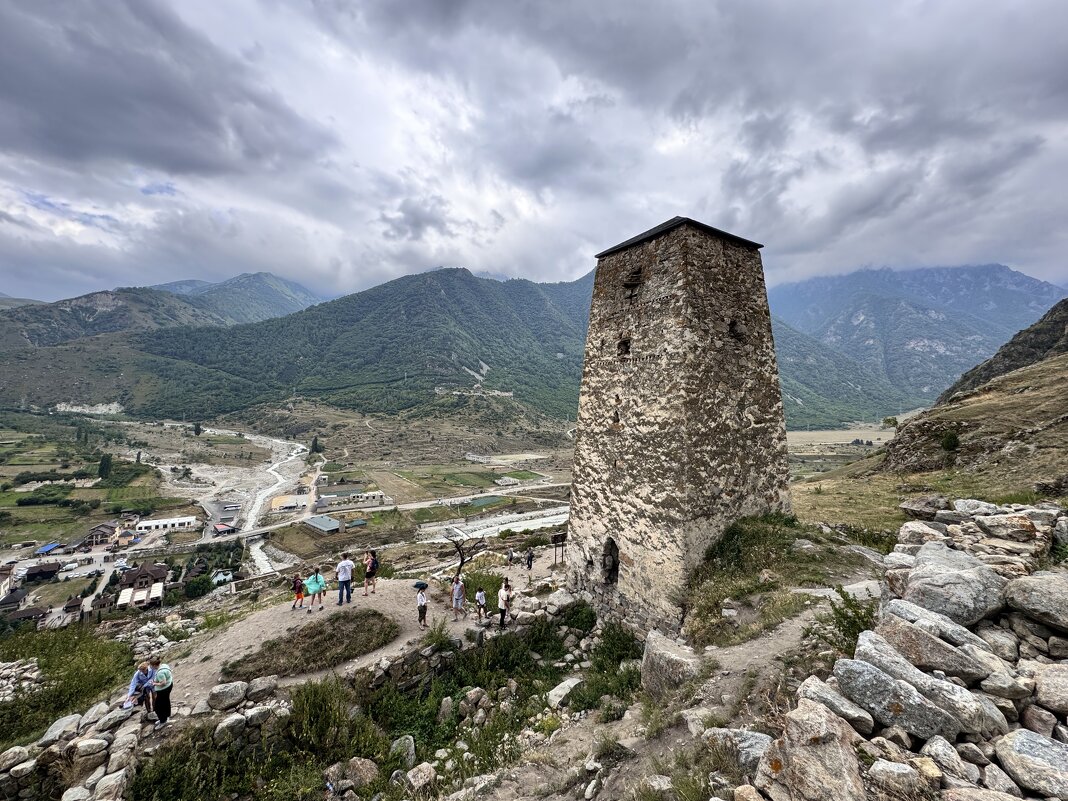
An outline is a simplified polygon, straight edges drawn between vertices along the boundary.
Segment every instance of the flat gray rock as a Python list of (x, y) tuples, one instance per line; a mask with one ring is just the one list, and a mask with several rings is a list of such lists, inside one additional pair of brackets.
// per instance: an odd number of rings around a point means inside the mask
[(1046, 797), (1068, 797), (1068, 745), (1050, 739), (1027, 729), (1019, 729), (999, 739), (995, 746), (997, 757), (1003, 768), (1018, 785)]
[(906, 682), (893, 678), (878, 668), (864, 661), (849, 659), (839, 659), (835, 664), (833, 672), (842, 693), (869, 712), (883, 726), (899, 726), (912, 735), (925, 740), (939, 733), (952, 741), (960, 731), (962, 725), (956, 718), (926, 699), (911, 685)]
[(1061, 573), (1043, 572), (1010, 581), (1005, 590), (1005, 598), (1008, 605), (1012, 608), (1035, 620), (1061, 631), (1068, 631), (1068, 577)]
[(981, 561), (963, 552), (950, 549), (941, 543), (927, 542), (917, 551), (915, 566), (909, 574), (902, 598), (928, 610), (943, 614), (961, 625), (970, 626), (1002, 608), (1007, 581)]
[(950, 644), (914, 625), (894, 615), (886, 615), (875, 630), (913, 665), (927, 671), (940, 670), (949, 675), (956, 676), (971, 684), (987, 677), (991, 671)]
[(807, 678), (798, 689), (798, 697), (821, 703), (837, 715), (850, 723), (856, 731), (863, 735), (870, 735), (874, 728), (874, 722), (872, 716), (864, 709), (838, 692), (814, 675)]

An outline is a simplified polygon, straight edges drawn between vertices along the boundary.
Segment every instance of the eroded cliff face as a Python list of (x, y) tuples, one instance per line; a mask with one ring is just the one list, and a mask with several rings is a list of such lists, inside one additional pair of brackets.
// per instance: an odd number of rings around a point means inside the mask
[(605, 256), (597, 266), (578, 415), (568, 554), (571, 587), (589, 594), (607, 616), (624, 619), (641, 632), (653, 628), (677, 632), (681, 622), (677, 601), (688, 571), (729, 524), (741, 516), (789, 510), (785, 424), (759, 250), (752, 244), (716, 235), (695, 224), (683, 223), (650, 239)]

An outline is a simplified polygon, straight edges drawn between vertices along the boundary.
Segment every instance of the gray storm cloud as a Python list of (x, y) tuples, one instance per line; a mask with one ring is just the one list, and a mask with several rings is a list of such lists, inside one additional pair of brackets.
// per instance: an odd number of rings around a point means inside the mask
[(1059, 32), (1068, 27), (1068, 6), (1048, 0), (1028, 4), (796, 2), (566, 3), (419, 0), (411, 3), (253, 0), (168, 4), (154, 0), (41, 2), (0, 5), (0, 291), (47, 299), (118, 285), (269, 270), (334, 295), (442, 264), (551, 281), (576, 277), (591, 268), (593, 252), (675, 214), (693, 215), (767, 243), (764, 259), (772, 282), (866, 266), (1002, 262), (1047, 280), (1067, 283), (1065, 218), (1068, 202), (1058, 182), (1068, 166), (1068, 54)]

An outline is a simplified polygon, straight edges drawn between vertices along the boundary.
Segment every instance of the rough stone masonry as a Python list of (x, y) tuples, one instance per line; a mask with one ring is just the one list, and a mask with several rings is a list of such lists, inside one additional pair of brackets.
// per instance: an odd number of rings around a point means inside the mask
[(579, 404), (567, 555), (570, 588), (587, 595), (605, 617), (624, 621), (640, 633), (654, 628), (674, 633), (681, 629), (680, 601), (687, 574), (728, 525), (740, 517), (789, 510), (788, 471), (784, 417), (759, 245), (688, 218), (677, 217), (598, 255)]

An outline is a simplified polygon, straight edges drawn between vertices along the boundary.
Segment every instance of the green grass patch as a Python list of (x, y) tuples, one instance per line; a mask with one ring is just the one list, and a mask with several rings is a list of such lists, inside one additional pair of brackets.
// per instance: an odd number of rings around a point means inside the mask
[(608, 719), (614, 717), (614, 710), (630, 703), (641, 682), (640, 669), (636, 667), (620, 668), (622, 661), (640, 659), (643, 653), (643, 646), (630, 631), (615, 623), (607, 623), (603, 629), (600, 643), (590, 653), (591, 669), (587, 672), (584, 682), (572, 691), (569, 701), (571, 708), (579, 711), (603, 707), (602, 698), (609, 695), (619, 702), (606, 705), (613, 711), (606, 709), (603, 718)]
[(525, 470), (516, 470), (504, 474), (505, 476), (519, 480), (529, 480), (539, 478), (540, 474)]
[(265, 641), (258, 650), (223, 666), (222, 675), (228, 680), (250, 680), (258, 676), (271, 675), (288, 676), (333, 667), (378, 649), (395, 639), (400, 629), (394, 621), (377, 611), (370, 609), (359, 609), (352, 612), (336, 612), (276, 639)]
[(36, 657), (47, 682), (39, 689), (17, 695), (14, 700), (0, 704), (0, 752), (12, 745), (30, 742), (38, 737), (55, 720), (63, 715), (82, 711), (95, 700), (123, 683), (132, 671), (132, 654), (128, 646), (113, 640), (99, 637), (90, 629), (77, 626), (71, 626), (63, 629), (42, 631), (22, 630), (0, 638), (0, 662)]

